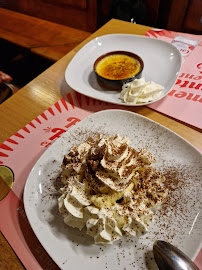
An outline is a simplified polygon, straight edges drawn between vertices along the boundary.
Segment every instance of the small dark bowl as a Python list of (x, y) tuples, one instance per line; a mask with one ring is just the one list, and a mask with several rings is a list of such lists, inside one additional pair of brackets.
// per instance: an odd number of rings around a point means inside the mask
[[(133, 81), (133, 80), (141, 78), (143, 69), (144, 67), (144, 63), (141, 57), (131, 52), (123, 51), (113, 51), (102, 55), (95, 61), (94, 66), (94, 71), (96, 75), (97, 81), (99, 84), (101, 86), (108, 89), (113, 90), (121, 90), (124, 83), (127, 83)], [(115, 55), (116, 54), (123, 54), (134, 58), (139, 62), (140, 66), (140, 71), (131, 77), (126, 78), (118, 80), (114, 79), (108, 79), (103, 77), (97, 73), (96, 69), (97, 65), (100, 61), (106, 57), (111, 55)]]

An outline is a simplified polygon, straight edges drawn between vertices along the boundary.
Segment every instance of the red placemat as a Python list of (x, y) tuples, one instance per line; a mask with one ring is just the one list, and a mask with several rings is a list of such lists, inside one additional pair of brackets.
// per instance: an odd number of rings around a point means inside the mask
[(161, 100), (147, 106), (159, 112), (163, 113), (176, 119), (184, 122), (196, 127), (202, 129), (202, 61), (202, 35), (194, 35), (182, 33), (173, 32), (165, 30), (150, 30), (144, 35), (149, 37), (165, 41), (171, 43), (177, 47), (181, 53), (183, 61), (179, 76), (174, 86), (166, 97)]
[(15, 179), (12, 190), (0, 203), (0, 227), (1, 231), (24, 265), (26, 269), (32, 270), (45, 269), (58, 269), (57, 265), (52, 260), (41, 245), (32, 230), (25, 213), (23, 202), (23, 194), (24, 186), (30, 171), (38, 159), (49, 146), (66, 131), (78, 122), (94, 112), (107, 109), (119, 108), (118, 106), (103, 102), (90, 98), (86, 97), (75, 92), (70, 92), (66, 97), (61, 99), (48, 109), (0, 145), (0, 163), (9, 167), (13, 170)]

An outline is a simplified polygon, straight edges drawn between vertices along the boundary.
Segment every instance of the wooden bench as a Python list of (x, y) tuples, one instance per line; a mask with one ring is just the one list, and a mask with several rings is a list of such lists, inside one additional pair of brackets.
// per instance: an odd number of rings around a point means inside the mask
[(48, 59), (55, 61), (59, 60), (63, 56), (71, 50), (88, 37), (90, 36), (90, 33), (85, 31), (62, 25), (19, 13), (6, 9), (0, 7), (0, 38), (18, 45), (30, 50), (32, 52), (40, 55)]

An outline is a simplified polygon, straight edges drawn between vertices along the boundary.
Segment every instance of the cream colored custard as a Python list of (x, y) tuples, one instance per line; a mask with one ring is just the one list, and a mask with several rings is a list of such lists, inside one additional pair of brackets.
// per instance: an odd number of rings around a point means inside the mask
[(129, 56), (125, 54), (119, 54), (121, 53), (117, 54), (114, 54), (107, 56), (104, 58), (97, 64), (96, 69), (97, 74), (104, 78), (112, 80), (121, 80), (132, 77), (133, 76), (137, 74), (140, 70), (140, 63), (133, 57)]
[(152, 209), (161, 204), (166, 198), (167, 194), (167, 190), (164, 186), (165, 179), (161, 173), (150, 165), (156, 161), (151, 153), (144, 149), (137, 151), (130, 146), (130, 142), (128, 138), (117, 135), (110, 137), (99, 135), (95, 138), (90, 138), (85, 142), (77, 146), (73, 146), (68, 154), (64, 158), (62, 165), (62, 171), (61, 180), (64, 185), (60, 190), (61, 194), (58, 200), (59, 210), (67, 225), (81, 229), (86, 226), (86, 232), (94, 238), (96, 244), (111, 244), (116, 240), (120, 239), (124, 233), (132, 236), (144, 234), (148, 229), (150, 223), (153, 219), (154, 213)]

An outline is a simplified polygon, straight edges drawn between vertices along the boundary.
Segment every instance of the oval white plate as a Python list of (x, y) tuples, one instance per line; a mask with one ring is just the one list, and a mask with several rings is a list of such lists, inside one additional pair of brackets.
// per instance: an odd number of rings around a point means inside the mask
[[(155, 122), (137, 114), (121, 110), (106, 110), (91, 115), (70, 129), (51, 146), (47, 150), (41, 157), (33, 168), (26, 182), (24, 193), (24, 201), (26, 213), (29, 221), (37, 237), (52, 258), (58, 265), (61, 269), (74, 269), (95, 270), (112, 269), (116, 270), (131, 269), (156, 269), (151, 250), (154, 241), (160, 239), (168, 241), (175, 245), (193, 259), (200, 247), (201, 237), (202, 232), (201, 227), (200, 201), (201, 173), (202, 162), (201, 155), (195, 148), (176, 134)], [(175, 179), (177, 174), (181, 180), (181, 185), (179, 185), (173, 193), (164, 209), (163, 214), (161, 210), (157, 211), (155, 221), (151, 224), (149, 232), (139, 238), (131, 238), (123, 237), (123, 239), (116, 242), (111, 246), (104, 247), (95, 245), (91, 237), (85, 234), (85, 230), (81, 231), (72, 228), (64, 224), (63, 219), (58, 212), (57, 202), (58, 192), (58, 183), (56, 179), (61, 171), (60, 166), (62, 162), (64, 154), (68, 152), (71, 146), (83, 142), (88, 136), (96, 132), (112, 135), (118, 133), (122, 136), (128, 136), (131, 141), (132, 146), (138, 149), (144, 147), (154, 154), (157, 160), (156, 167), (165, 173), (169, 171), (171, 178)]]
[[(129, 106), (122, 101), (119, 97), (120, 95), (120, 91), (110, 91), (100, 86), (97, 82), (93, 69), (93, 64), (98, 57), (105, 53), (118, 50), (129, 51), (139, 55), (144, 60), (144, 68), (142, 76), (144, 77), (146, 81), (153, 81), (165, 87), (161, 97), (157, 100), (161, 99), (168, 94), (175, 82), (179, 74), (181, 63), (182, 62), (180, 52), (173, 45), (163, 41), (142, 36), (123, 34), (111, 34), (98, 37), (86, 44), (73, 58), (67, 67), (65, 73), (65, 78), (67, 83), (71, 88), (80, 93), (93, 98), (115, 104), (119, 104)], [(154, 103), (152, 102), (137, 104), (133, 106), (139, 106)]]

